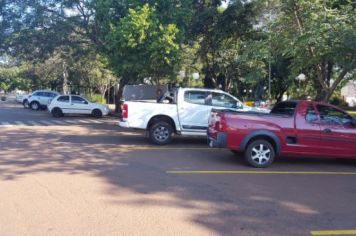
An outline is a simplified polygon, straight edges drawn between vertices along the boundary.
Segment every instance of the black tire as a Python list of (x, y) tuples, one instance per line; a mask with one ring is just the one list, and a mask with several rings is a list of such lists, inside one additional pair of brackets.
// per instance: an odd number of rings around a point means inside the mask
[(38, 110), (42, 107), (40, 105), (37, 101), (33, 101), (32, 103), (31, 101), (30, 108), (33, 110)]
[(258, 168), (265, 168), (269, 166), (273, 163), (275, 156), (275, 151), (273, 145), (269, 142), (265, 140), (261, 139), (253, 141), (249, 144), (244, 154), (245, 160), (252, 166)]
[(160, 145), (165, 145), (171, 142), (172, 140), (173, 129), (171, 125), (163, 121), (160, 121), (154, 124), (149, 127), (149, 136), (150, 140), (153, 144)]
[(102, 117), (102, 113), (101, 110), (98, 109), (94, 109), (92, 112), (92, 116), (96, 118), (101, 118)]
[(56, 107), (54, 108), (53, 108), (51, 112), (53, 117), (59, 118), (63, 116), (63, 113), (61, 109), (57, 107)]
[(24, 108), (30, 108), (29, 105), (29, 103), (27, 99), (25, 100), (24, 100), (22, 104), (23, 104)]

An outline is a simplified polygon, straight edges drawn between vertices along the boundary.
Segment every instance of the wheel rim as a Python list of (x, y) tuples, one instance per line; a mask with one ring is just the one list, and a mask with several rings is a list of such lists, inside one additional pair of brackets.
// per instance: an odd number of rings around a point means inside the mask
[(28, 101), (25, 101), (24, 103), (24, 107), (28, 108), (29, 106), (29, 105)]
[(156, 128), (153, 133), (154, 133), (154, 135), (155, 139), (161, 142), (162, 142), (166, 141), (169, 137), (169, 131), (166, 127), (162, 126), (160, 126)]
[(33, 109), (37, 110), (38, 108), (38, 104), (37, 103), (33, 103), (32, 106)]
[(271, 156), (271, 148), (264, 144), (260, 144), (253, 147), (251, 153), (251, 157), (254, 162), (260, 165), (267, 163), (270, 160)]

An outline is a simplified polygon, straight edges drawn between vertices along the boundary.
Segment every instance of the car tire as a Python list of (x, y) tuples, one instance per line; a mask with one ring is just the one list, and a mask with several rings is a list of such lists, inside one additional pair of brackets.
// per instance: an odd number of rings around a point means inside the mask
[(273, 145), (269, 142), (265, 140), (261, 139), (259, 139), (252, 142), (248, 145), (246, 150), (244, 154), (245, 159), (249, 165), (250, 165), (257, 168), (265, 168), (271, 165), (274, 160), (275, 156), (275, 151)]
[(30, 103), (30, 108), (33, 110), (39, 110), (40, 108), (40, 104), (36, 101)]
[(25, 100), (24, 100), (22, 104), (23, 104), (24, 108), (28, 108), (27, 109), (29, 108), (29, 103), (27, 99)]
[(101, 118), (103, 116), (101, 110), (98, 109), (94, 109), (92, 112), (92, 116), (96, 118)]
[(58, 118), (62, 117), (63, 115), (63, 113), (61, 109), (57, 107), (56, 107), (52, 109), (51, 113), (53, 117)]
[(172, 140), (173, 129), (171, 125), (166, 122), (162, 121), (160, 121), (150, 126), (149, 131), (149, 136), (150, 140), (153, 144), (160, 145), (165, 145), (171, 142)]

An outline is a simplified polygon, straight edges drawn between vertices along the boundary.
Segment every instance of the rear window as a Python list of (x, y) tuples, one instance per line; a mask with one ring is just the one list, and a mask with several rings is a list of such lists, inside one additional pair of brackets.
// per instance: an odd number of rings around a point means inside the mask
[(271, 111), (270, 113), (273, 114), (282, 115), (286, 115), (290, 116), (294, 115), (295, 109), (297, 105), (297, 102), (282, 102), (275, 105), (275, 106)]

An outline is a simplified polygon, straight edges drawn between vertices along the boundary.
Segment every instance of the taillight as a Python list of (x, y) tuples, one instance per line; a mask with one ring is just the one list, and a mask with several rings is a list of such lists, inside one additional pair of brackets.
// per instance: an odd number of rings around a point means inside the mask
[(122, 116), (124, 119), (128, 118), (128, 104), (123, 104), (121, 108), (122, 112)]

